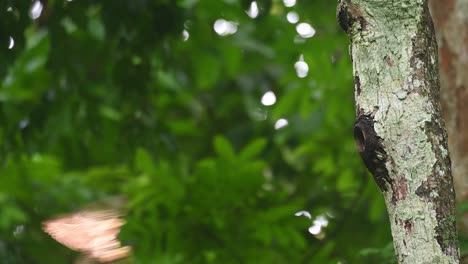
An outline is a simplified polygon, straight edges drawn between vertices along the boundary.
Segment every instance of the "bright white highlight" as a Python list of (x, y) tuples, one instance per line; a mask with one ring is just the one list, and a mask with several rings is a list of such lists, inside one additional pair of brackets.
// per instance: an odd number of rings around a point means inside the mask
[(258, 16), (259, 12), (258, 5), (256, 1), (252, 1), (254, 2), (251, 2), (251, 4), (249, 8), (246, 12), (248, 16), (252, 18), (256, 18)]
[(296, 30), (299, 35), (304, 38), (309, 38), (315, 35), (316, 31), (315, 30), (310, 24), (306, 23), (301, 23), (296, 26)]
[(310, 234), (316, 235), (320, 234), (322, 228), (328, 226), (328, 221), (325, 216), (321, 215), (319, 215), (313, 222), (313, 224), (308, 230)]
[(288, 125), (288, 121), (286, 119), (280, 118), (282, 119), (277, 120), (274, 126), (275, 129), (277, 130), (282, 128)]
[(237, 23), (229, 21), (222, 19), (218, 19), (214, 24), (214, 29), (217, 34), (221, 36), (224, 36), (233, 34), (237, 32)]
[(287, 7), (291, 7), (295, 5), (296, 4), (296, 0), (283, 0), (284, 5)]
[(325, 216), (323, 215), (319, 215), (314, 221), (314, 223), (316, 223), (322, 226), (323, 227), (327, 227), (329, 222)]
[(304, 216), (309, 219), (313, 218), (312, 217), (310, 213), (308, 211), (302, 210), (303, 211), (299, 211), (295, 213), (295, 216)]
[(294, 24), (298, 22), (299, 20), (299, 16), (297, 12), (291, 11), (289, 12), (288, 12), (286, 17), (288, 22), (292, 24)]
[(15, 43), (13, 38), (10, 36), (9, 38), (9, 42), (8, 49), (12, 49), (13, 48)]
[(321, 231), (321, 226), (317, 225), (312, 225), (314, 226), (309, 227), (308, 231), (313, 235), (318, 235)]
[(189, 39), (190, 35), (188, 31), (187, 30), (183, 30), (182, 34), (183, 40), (183, 41), (187, 41)]
[(37, 0), (33, 3), (33, 4), (30, 10), (30, 14), (31, 18), (35, 19), (39, 18), (43, 9), (43, 6), (41, 2)]
[(296, 72), (298, 76), (298, 77), (303, 78), (307, 76), (308, 74), (309, 68), (307, 63), (303, 61), (297, 61), (294, 66), (295, 66)]
[(276, 96), (272, 91), (268, 91), (263, 95), (261, 99), (261, 103), (266, 106), (270, 106), (276, 103)]
[(309, 68), (308, 64), (304, 61), (303, 56), (304, 55), (301, 55), (299, 60), (294, 64), (294, 66), (296, 70), (297, 75), (299, 78), (303, 78), (307, 76), (308, 74)]

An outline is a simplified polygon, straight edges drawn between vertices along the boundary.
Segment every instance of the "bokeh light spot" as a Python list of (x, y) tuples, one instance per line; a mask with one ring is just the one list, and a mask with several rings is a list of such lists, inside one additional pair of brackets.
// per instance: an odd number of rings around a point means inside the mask
[(39, 1), (34, 1), (30, 10), (30, 14), (31, 18), (35, 19), (39, 18), (43, 9), (43, 6), (41, 2)]
[(256, 1), (252, 1), (254, 2), (251, 2), (249, 9), (246, 11), (247, 15), (252, 18), (256, 18), (258, 16), (259, 12), (259, 10), (258, 5)]
[(183, 30), (182, 34), (183, 40), (183, 41), (187, 41), (189, 39), (190, 35), (188, 31), (187, 30)]
[(276, 121), (274, 126), (276, 130), (280, 129), (288, 125), (288, 120), (283, 118), (282, 118), (280, 119), (279, 119)]
[(224, 36), (233, 34), (237, 32), (237, 23), (230, 21), (229, 21), (222, 19), (218, 19), (214, 24), (214, 29), (217, 34), (221, 36)]
[(309, 219), (313, 218), (312, 217), (310, 213), (308, 211), (302, 210), (303, 211), (299, 211), (295, 213), (295, 216), (304, 216)]
[(315, 30), (310, 24), (306, 23), (301, 23), (296, 26), (296, 30), (299, 35), (304, 38), (309, 38), (315, 35), (316, 31)]
[(309, 68), (308, 64), (304, 61), (303, 56), (304, 55), (301, 55), (299, 60), (294, 64), (294, 66), (296, 70), (297, 75), (299, 78), (303, 78), (307, 76), (308, 74)]
[(268, 91), (263, 95), (261, 99), (261, 103), (266, 106), (270, 106), (276, 103), (276, 96), (272, 91)]
[(292, 7), (296, 4), (296, 0), (283, 0), (284, 5), (287, 7)]
[(15, 43), (13, 37), (10, 36), (9, 38), (9, 42), (8, 49), (12, 49), (14, 47)]
[(294, 24), (298, 22), (299, 20), (299, 16), (297, 12), (291, 11), (287, 13), (286, 17), (288, 22), (292, 24)]

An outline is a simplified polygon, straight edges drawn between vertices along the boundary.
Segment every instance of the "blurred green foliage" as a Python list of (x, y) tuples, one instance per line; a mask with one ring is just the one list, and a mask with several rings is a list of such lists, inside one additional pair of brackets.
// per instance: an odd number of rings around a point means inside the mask
[[(138, 0), (132, 1), (54, 0), (42, 1), (41, 15), (34, 19), (30, 8), (37, 2), (8, 0), (0, 2), (0, 171), (0, 258), (3, 263), (70, 263), (77, 255), (56, 242), (41, 230), (41, 222), (58, 214), (67, 213), (111, 195), (124, 195), (128, 198), (126, 223), (121, 235), (123, 241), (134, 248), (133, 260), (140, 263), (394, 263), (389, 226), (383, 201), (376, 186), (363, 167), (351, 137), (354, 117), (352, 71), (349, 59), (347, 38), (335, 21), (335, 2), (326, 0), (300, 1), (288, 8), (279, 0), (258, 0), (259, 15), (254, 19), (245, 14), (252, 2), (237, 0)], [(311, 224), (309, 218), (293, 216), (298, 210), (309, 210), (314, 220), (320, 214), (330, 221), (320, 235), (314, 236), (307, 231)], [(299, 22), (310, 23), (317, 32), (312, 38), (301, 38), (285, 16), (292, 11), (299, 15)], [(237, 23), (237, 33), (221, 36), (214, 31), (213, 24), (220, 18)], [(309, 65), (308, 77), (299, 78), (294, 65), (301, 58)], [(261, 103), (262, 95), (268, 91), (275, 92), (277, 102), (269, 107)], [(275, 130), (275, 124), (280, 117), (288, 120), (287, 126)]]

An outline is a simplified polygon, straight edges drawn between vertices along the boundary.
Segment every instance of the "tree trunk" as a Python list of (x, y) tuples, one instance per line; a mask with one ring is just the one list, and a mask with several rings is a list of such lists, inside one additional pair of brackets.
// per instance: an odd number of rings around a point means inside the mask
[(447, 143), (447, 138), (440, 110), (437, 47), (431, 18), (425, 0), (343, 0), (339, 3), (337, 16), (340, 24), (349, 36), (351, 44), (350, 53), (353, 63), (355, 87), (356, 113), (357, 117), (354, 130), (355, 138), (364, 163), (371, 172), (385, 199), (390, 220), (395, 249), (399, 263), (459, 263), (458, 240), (455, 224), (454, 193)]
[[(442, 0), (430, 0), (431, 13), (434, 20), (436, 34), (439, 45), (439, 57), (441, 88), (441, 99), (444, 118), (447, 126), (448, 138), (448, 142), (452, 163), (452, 170), (457, 198), (459, 202), (468, 200), (468, 107), (468, 8), (468, 1), (464, 0), (454, 0), (450, 1)], [(461, 231), (468, 235), (468, 213), (465, 213), (460, 222)]]

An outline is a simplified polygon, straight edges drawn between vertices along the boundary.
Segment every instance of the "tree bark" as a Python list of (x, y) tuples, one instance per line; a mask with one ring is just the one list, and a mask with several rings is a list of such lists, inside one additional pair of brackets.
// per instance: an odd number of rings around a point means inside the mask
[[(431, 12), (434, 22), (437, 39), (439, 46), (439, 56), (441, 91), (441, 98), (443, 114), (446, 123), (448, 135), (448, 142), (452, 163), (452, 170), (457, 200), (460, 202), (468, 200), (468, 106), (468, 14), (468, 1), (464, 0), (430, 0), (430, 6)], [(459, 223), (460, 231), (468, 235), (468, 213), (465, 213)]]
[(364, 162), (371, 173), (384, 196), (390, 220), (395, 249), (399, 263), (459, 263), (458, 241), (455, 223), (454, 193), (446, 133), (440, 109), (437, 46), (432, 23), (426, 0), (341, 0), (338, 5), (337, 15), (339, 22), (350, 38), (350, 54), (352, 59), (355, 83), (356, 119), (354, 131), (356, 142)]

